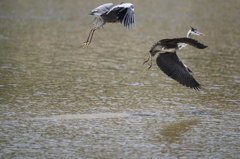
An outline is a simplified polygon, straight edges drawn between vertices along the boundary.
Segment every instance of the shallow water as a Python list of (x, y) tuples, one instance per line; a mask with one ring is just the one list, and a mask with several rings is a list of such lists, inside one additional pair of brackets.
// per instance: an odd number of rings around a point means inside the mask
[[(240, 63), (239, 45), (240, 39), (240, 20), (239, 1), (210, 1), (205, 0), (199, 1), (157, 1), (153, 3), (139, 1), (135, 0), (129, 1), (135, 5), (137, 28), (132, 31), (127, 31), (121, 24), (108, 24), (102, 29), (96, 31), (91, 45), (85, 49), (81, 49), (81, 45), (85, 41), (92, 26), (93, 17), (88, 14), (90, 10), (107, 1), (50, 1), (11, 0), (0, 2), (0, 67), (1, 147), (0, 158), (128, 158), (239, 158), (240, 154), (240, 94), (240, 73), (239, 69)], [(189, 46), (178, 52), (179, 57), (193, 72), (194, 77), (204, 87), (200, 92), (184, 87), (161, 72), (157, 66), (154, 58), (152, 68), (146, 72), (146, 66), (142, 66), (143, 60), (147, 58), (149, 50), (154, 43), (163, 38), (172, 38), (185, 36), (190, 27), (194, 27), (207, 36), (203, 37), (192, 36), (209, 47), (203, 50), (199, 50)], [(119, 4), (118, 0), (112, 3)]]

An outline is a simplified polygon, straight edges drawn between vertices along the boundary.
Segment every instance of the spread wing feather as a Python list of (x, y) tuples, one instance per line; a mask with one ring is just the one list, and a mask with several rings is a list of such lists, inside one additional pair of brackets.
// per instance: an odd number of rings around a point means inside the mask
[(175, 52), (174, 53), (166, 52), (167, 53), (163, 53), (159, 54), (156, 60), (158, 67), (167, 75), (173, 79), (177, 81), (181, 84), (185, 86), (198, 90), (202, 87), (201, 86), (193, 77), (190, 73), (189, 69), (186, 67), (184, 65)]
[(184, 37), (182, 38), (166, 39), (160, 40), (159, 43), (161, 43), (163, 45), (175, 45), (179, 43), (183, 43), (188, 44), (199, 49), (203, 49), (207, 47), (208, 46), (206, 46), (203, 44), (202, 44), (196, 40), (190, 38)]
[(136, 28), (135, 21), (134, 8), (133, 4), (129, 3), (124, 3), (117, 5), (112, 8), (107, 14), (111, 13), (109, 12), (114, 12), (114, 10), (117, 14), (118, 21), (126, 27), (127, 29), (128, 30)]

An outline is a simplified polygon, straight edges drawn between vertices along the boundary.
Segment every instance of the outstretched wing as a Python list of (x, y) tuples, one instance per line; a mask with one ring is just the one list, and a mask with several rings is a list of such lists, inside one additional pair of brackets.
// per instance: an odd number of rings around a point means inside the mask
[(94, 9), (90, 12), (90, 15), (93, 15), (100, 16), (108, 12), (113, 5), (113, 3), (107, 3), (102, 5), (101, 5), (98, 7)]
[(107, 14), (109, 14), (111, 12), (116, 12), (117, 14), (118, 21), (126, 27), (127, 29), (128, 30), (136, 28), (135, 19), (134, 11), (134, 7), (133, 4), (129, 3), (122, 3), (120, 4), (115, 6), (110, 10), (109, 11)]
[(177, 81), (181, 84), (188, 87), (198, 90), (201, 88), (200, 84), (196, 81), (190, 73), (190, 71), (177, 56), (176, 52), (172, 53), (168, 52), (164, 53), (160, 53), (157, 58), (156, 61), (159, 68), (167, 75), (173, 79)]
[(162, 43), (162, 45), (167, 45), (165, 46), (170, 45), (170, 46), (172, 45), (176, 45), (180, 43), (188, 44), (199, 49), (204, 49), (208, 46), (204, 46), (206, 45), (200, 43), (196, 40), (190, 38), (185, 37), (181, 38), (167, 39), (165, 39), (158, 41)]

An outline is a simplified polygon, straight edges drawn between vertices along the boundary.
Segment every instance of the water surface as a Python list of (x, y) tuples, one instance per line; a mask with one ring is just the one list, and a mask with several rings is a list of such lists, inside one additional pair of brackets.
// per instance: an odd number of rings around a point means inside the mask
[[(135, 0), (129, 1), (135, 5), (137, 29), (128, 32), (121, 24), (108, 24), (102, 29), (96, 31), (91, 45), (86, 49), (81, 49), (81, 45), (85, 41), (92, 26), (93, 17), (88, 15), (89, 11), (106, 1), (101, 0), (97, 2), (84, 0), (54, 1), (9, 0), (0, 2), (0, 67), (1, 149), (0, 158), (145, 158), (239, 158), (240, 154), (240, 94), (240, 73), (239, 69), (240, 63), (239, 45), (240, 41), (240, 20), (239, 1), (209, 1), (205, 0), (199, 1), (184, 0), (180, 2), (175, 0), (157, 1), (152, 2)], [(190, 27), (194, 27), (205, 34), (205, 37), (192, 37), (209, 46), (203, 50), (198, 50), (190, 46), (178, 52), (179, 57), (193, 71), (193, 75), (203, 88), (200, 92), (184, 87), (162, 73), (156, 65), (154, 59), (152, 68), (146, 72), (146, 66), (142, 66), (143, 60), (147, 58), (151, 46), (160, 39), (181, 37), (185, 36)], [(114, 0), (114, 4), (120, 3)]]

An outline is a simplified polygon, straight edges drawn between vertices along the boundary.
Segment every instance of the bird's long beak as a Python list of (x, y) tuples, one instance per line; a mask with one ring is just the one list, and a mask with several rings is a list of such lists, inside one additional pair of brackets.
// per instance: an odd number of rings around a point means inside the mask
[(203, 33), (199, 32), (197, 32), (198, 35), (205, 36)]

